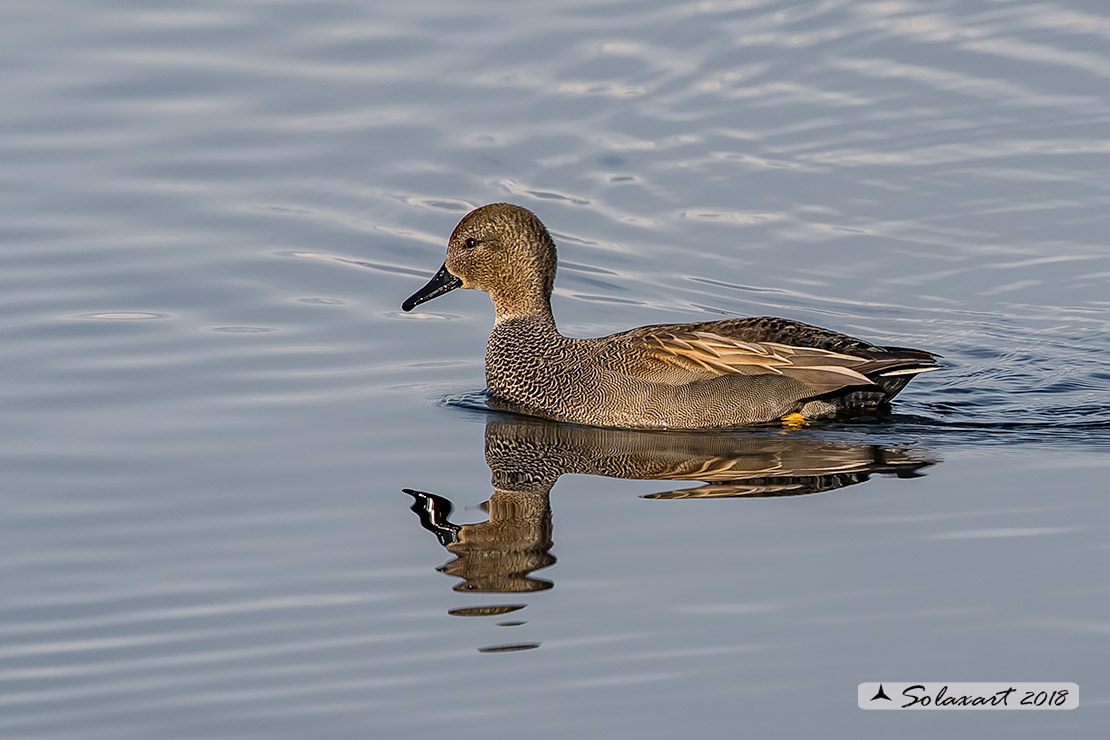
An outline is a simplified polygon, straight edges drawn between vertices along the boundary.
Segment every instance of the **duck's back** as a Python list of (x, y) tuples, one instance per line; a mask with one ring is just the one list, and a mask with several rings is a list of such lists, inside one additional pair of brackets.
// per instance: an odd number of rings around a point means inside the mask
[(692, 359), (716, 369), (730, 359), (728, 342), (714, 342), (713, 336), (737, 343), (741, 348), (770, 353), (787, 361), (778, 363), (755, 356), (750, 367), (746, 353), (740, 353), (741, 360), (720, 368), (721, 374), (741, 385), (748, 385), (744, 380), (728, 376), (745, 375), (749, 378), (767, 371), (801, 381), (806, 388), (800, 390), (791, 383), (781, 383), (782, 388), (770, 390), (768, 400), (785, 404), (802, 401), (802, 406), (784, 414), (798, 412), (808, 418), (829, 417), (845, 411), (874, 407), (890, 401), (918, 373), (940, 368), (935, 353), (914, 349), (877, 345), (849, 335), (797, 321), (774, 317), (748, 317), (706, 322), (650, 325), (603, 337), (602, 341), (617, 347), (661, 345), (661, 351), (673, 365), (673, 356)]
[(883, 390), (883, 398), (875, 399), (868, 395), (842, 399), (838, 406), (844, 410), (879, 403), (888, 402), (902, 390), (917, 373), (938, 369), (938, 355), (927, 351), (891, 346), (880, 346), (849, 335), (796, 321), (774, 317), (751, 317), (703, 323), (703, 330), (750, 342), (772, 343), (820, 349), (832, 352), (868, 358), (872, 363), (857, 369)]
[(927, 352), (889, 347), (881, 347), (852, 336), (797, 321), (774, 317), (746, 317), (706, 322), (649, 325), (611, 335), (603, 339), (613, 339), (625, 336), (680, 332), (703, 332), (751, 343), (772, 343), (791, 346), (814, 348), (836, 353), (853, 354), (899, 351), (911, 352), (920, 359), (931, 359), (936, 356)]

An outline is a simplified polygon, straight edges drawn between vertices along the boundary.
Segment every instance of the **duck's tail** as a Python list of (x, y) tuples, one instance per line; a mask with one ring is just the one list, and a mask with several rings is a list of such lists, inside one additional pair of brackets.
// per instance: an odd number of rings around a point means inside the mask
[(859, 370), (882, 389), (888, 401), (898, 394), (915, 376), (921, 373), (942, 369), (942, 365), (938, 361), (941, 356), (927, 351), (896, 347), (881, 347), (873, 356), (874, 360)]

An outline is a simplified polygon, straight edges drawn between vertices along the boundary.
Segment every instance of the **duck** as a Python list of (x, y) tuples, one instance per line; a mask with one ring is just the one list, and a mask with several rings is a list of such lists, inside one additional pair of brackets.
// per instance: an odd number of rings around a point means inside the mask
[(815, 420), (843, 417), (886, 406), (917, 374), (942, 368), (935, 353), (921, 350), (877, 345), (855, 337), (792, 320), (767, 316), (644, 326), (596, 338), (571, 338), (559, 332), (550, 306), (558, 259), (555, 242), (541, 220), (528, 208), (508, 203), (493, 203), (473, 209), (459, 221), (448, 241), (445, 262), (426, 284), (402, 303), (404, 312), (458, 288), (485, 291), (493, 302), (495, 316), (485, 353), (485, 376), (494, 407), (562, 422), (598, 427), (650, 430), (717, 430), (772, 423), (796, 426)]

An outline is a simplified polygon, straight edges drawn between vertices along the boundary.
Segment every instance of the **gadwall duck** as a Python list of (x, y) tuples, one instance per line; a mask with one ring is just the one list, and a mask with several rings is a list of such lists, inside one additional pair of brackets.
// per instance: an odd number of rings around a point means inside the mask
[(555, 243), (542, 222), (527, 208), (498, 202), (477, 208), (462, 218), (449, 239), (445, 263), (426, 285), (402, 303), (405, 311), (459, 287), (486, 291), (497, 312), (486, 350), (486, 381), (494, 400), (517, 411), (554, 420), (595, 426), (642, 429), (716, 429), (779, 421), (794, 424), (879, 406), (890, 400), (918, 373), (938, 369), (937, 355), (926, 351), (880, 346), (836, 332), (785, 319), (764, 317), (646, 326), (603, 337), (582, 339), (562, 336), (556, 326), (549, 303), (557, 264)]

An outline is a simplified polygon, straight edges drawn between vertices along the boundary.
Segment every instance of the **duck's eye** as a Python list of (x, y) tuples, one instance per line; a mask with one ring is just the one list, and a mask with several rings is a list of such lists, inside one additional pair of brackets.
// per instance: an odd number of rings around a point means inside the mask
[(465, 240), (465, 246), (468, 248), (473, 248), (477, 246), (478, 240), (472, 237)]

